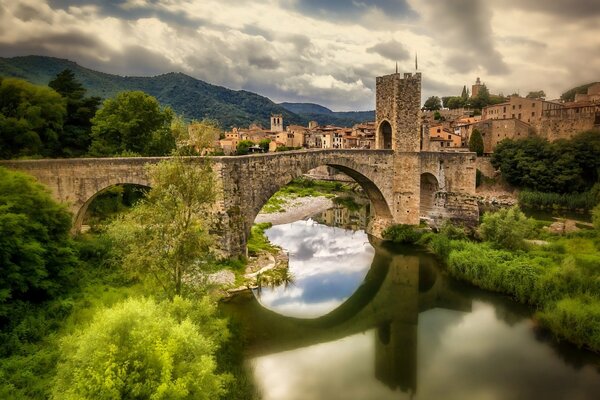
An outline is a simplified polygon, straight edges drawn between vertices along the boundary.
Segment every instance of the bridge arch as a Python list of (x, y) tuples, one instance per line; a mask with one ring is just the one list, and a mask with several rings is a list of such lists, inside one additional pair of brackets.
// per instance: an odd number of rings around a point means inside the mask
[(80, 232), (85, 216), (90, 205), (96, 198), (102, 194), (107, 192), (109, 189), (120, 186), (131, 185), (141, 187), (150, 188), (150, 182), (146, 179), (141, 178), (139, 179), (126, 179), (124, 180), (118, 179), (114, 181), (107, 182), (100, 186), (88, 192), (85, 197), (84, 201), (78, 204), (72, 204), (71, 209), (74, 216), (72, 230), (74, 232)]
[[(310, 154), (310, 152), (304, 152), (304, 162), (298, 163), (291, 168), (287, 166), (282, 169), (282, 173), (276, 174), (269, 179), (259, 183), (260, 189), (253, 191), (251, 211), (246, 215), (245, 237), (246, 241), (256, 217), (262, 208), (275, 193), (294, 179), (302, 176), (310, 170), (323, 165), (335, 168), (352, 178), (364, 191), (371, 203), (375, 219), (393, 221), (393, 215), (391, 209), (390, 194), (386, 192), (382, 177), (373, 167), (356, 161), (351, 157), (329, 156), (321, 154)], [(301, 157), (303, 152), (298, 152), (298, 153)]]
[(429, 172), (421, 173), (420, 180), (420, 208), (419, 212), (420, 216), (428, 216), (430, 212), (435, 209), (435, 198), (436, 194), (440, 189), (438, 180), (436, 176)]

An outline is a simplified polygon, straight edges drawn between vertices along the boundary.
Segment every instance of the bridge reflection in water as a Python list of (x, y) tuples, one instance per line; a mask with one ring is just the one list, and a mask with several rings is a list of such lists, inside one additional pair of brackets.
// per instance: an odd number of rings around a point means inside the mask
[(420, 254), (404, 251), (400, 254), (380, 243), (372, 243), (376, 249), (371, 267), (364, 280), (354, 294), (334, 310), (318, 318), (307, 319), (284, 316), (266, 308), (250, 293), (235, 298), (223, 305), (225, 312), (239, 322), (242, 329), (248, 358), (254, 358), (338, 340), (359, 333), (375, 330), (375, 352), (374, 365), (375, 377), (391, 389), (416, 394), (417, 386), (417, 350), (418, 314), (434, 308), (443, 308), (461, 311), (471, 311), (471, 299), (450, 288), (450, 282), (437, 276), (433, 259)]

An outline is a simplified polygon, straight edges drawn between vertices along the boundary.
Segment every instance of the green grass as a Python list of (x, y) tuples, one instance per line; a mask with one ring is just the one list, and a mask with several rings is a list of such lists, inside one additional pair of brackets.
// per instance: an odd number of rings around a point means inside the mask
[(598, 190), (579, 193), (568, 193), (564, 194), (556, 193), (549, 193), (523, 190), (519, 194), (518, 200), (521, 207), (537, 209), (564, 210), (591, 210), (597, 204), (600, 199), (598, 196)]
[(547, 245), (529, 247), (518, 250), (510, 250), (499, 248), (492, 242), (477, 242), (463, 238), (452, 238), (444, 232), (437, 234), (425, 234), (420, 242), (426, 245), (444, 261), (450, 274), (484, 289), (509, 295), (519, 302), (534, 306), (537, 310), (536, 317), (542, 326), (554, 333), (556, 337), (567, 340), (579, 346), (600, 352), (600, 232), (596, 230), (584, 230), (564, 236), (545, 235), (544, 239), (548, 241)]
[(262, 251), (266, 251), (272, 253), (278, 252), (278, 248), (272, 245), (269, 241), (264, 232), (273, 225), (270, 223), (258, 223), (253, 226), (249, 237), (247, 242), (248, 254), (251, 256), (255, 256)]

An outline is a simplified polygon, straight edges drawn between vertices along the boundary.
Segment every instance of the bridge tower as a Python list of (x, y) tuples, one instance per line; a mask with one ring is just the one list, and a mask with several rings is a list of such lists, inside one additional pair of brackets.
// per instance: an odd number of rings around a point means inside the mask
[(421, 73), (406, 73), (402, 74), (396, 73), (376, 78), (376, 149), (389, 149), (394, 151), (393, 200), (392, 210), (394, 222), (415, 225), (419, 224), (421, 163), (420, 158), (420, 116), (421, 94)]

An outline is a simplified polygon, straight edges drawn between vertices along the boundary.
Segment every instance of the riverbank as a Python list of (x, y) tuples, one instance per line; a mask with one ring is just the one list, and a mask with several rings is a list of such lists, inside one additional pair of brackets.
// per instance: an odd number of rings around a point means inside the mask
[(272, 212), (268, 213), (264, 212), (259, 213), (255, 219), (255, 223), (270, 223), (273, 225), (277, 225), (289, 223), (303, 219), (333, 207), (333, 203), (332, 199), (324, 196), (318, 196), (314, 197), (303, 197), (285, 198), (281, 206), (282, 211), (278, 212)]
[(484, 219), (479, 231), (484, 241), (480, 242), (469, 240), (457, 228), (447, 227), (437, 234), (425, 234), (419, 241), (424, 244), (442, 260), (453, 277), (466, 281), (480, 288), (509, 295), (516, 301), (536, 307), (535, 321), (559, 338), (600, 354), (600, 234), (597, 229), (584, 229), (561, 235), (551, 233), (541, 224), (521, 216), (510, 215), (511, 210), (502, 210), (495, 219)]

